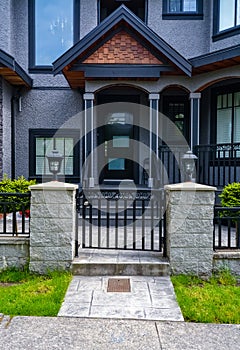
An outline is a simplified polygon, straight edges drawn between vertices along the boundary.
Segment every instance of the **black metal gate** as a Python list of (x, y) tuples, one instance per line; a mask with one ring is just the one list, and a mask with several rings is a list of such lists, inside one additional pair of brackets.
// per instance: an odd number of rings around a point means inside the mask
[(76, 201), (78, 220), (78, 229), (76, 235), (75, 250), (75, 255), (78, 256), (78, 248), (118, 249), (131, 250), (139, 250), (164, 252), (165, 242), (165, 206), (164, 193), (163, 189), (131, 189), (127, 188), (115, 189), (89, 189), (79, 190), (76, 196)]

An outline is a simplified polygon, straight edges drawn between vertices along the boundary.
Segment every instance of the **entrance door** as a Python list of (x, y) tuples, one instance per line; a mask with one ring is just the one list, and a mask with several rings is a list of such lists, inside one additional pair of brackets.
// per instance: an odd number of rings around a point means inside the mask
[(102, 179), (134, 179), (134, 164), (133, 159), (134, 155), (133, 140), (134, 135), (133, 130), (133, 117), (130, 113), (126, 113), (112, 113), (103, 129), (104, 139), (104, 163), (105, 165), (103, 169)]

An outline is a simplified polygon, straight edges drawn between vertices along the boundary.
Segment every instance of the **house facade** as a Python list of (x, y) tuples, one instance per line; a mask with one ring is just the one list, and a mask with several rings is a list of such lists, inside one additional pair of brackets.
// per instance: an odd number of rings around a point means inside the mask
[[(198, 170), (202, 172), (212, 168), (211, 185), (215, 185), (215, 171), (226, 182), (230, 181), (229, 173), (238, 173), (240, 131), (240, 0), (87, 0), (0, 0), (0, 177), (5, 173), (14, 178), (21, 175), (41, 181), (50, 176), (46, 156), (49, 149), (56, 149), (63, 155), (62, 172), (65, 181), (78, 183), (84, 182), (91, 187), (112, 180), (130, 179), (137, 185), (153, 186), (156, 174), (153, 170), (152, 154), (159, 155), (161, 147), (170, 146), (177, 148), (188, 145), (190, 149), (199, 151), (202, 161)], [(184, 145), (169, 134), (166, 141), (166, 127), (161, 127), (160, 114), (166, 115), (186, 141)], [(201, 153), (201, 149), (210, 145), (213, 151), (209, 157), (209, 149)], [(228, 175), (225, 179), (224, 165), (228, 162)], [(140, 145), (142, 141), (146, 146), (143, 151)], [(95, 149), (99, 151), (89, 158)], [(149, 170), (145, 179), (145, 168)]]

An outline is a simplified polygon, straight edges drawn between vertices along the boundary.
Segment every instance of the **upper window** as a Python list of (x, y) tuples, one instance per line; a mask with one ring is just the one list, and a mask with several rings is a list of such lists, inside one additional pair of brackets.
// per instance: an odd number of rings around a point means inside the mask
[(202, 19), (203, 17), (203, 4), (202, 0), (164, 0), (163, 3), (163, 18), (166, 19)]
[(216, 0), (215, 5), (214, 11), (215, 15), (214, 22), (214, 39), (216, 40), (240, 33), (240, 0)]
[(79, 37), (79, 16), (77, 16), (79, 5), (79, 0), (30, 0), (30, 21), (29, 19), (30, 26), (29, 30), (30, 52), (30, 68), (44, 68), (51, 67), (53, 61), (54, 61), (74, 44), (74, 43)]
[(99, 22), (101, 22), (102, 21), (118, 8), (119, 6), (123, 4), (127, 7), (143, 21), (146, 22), (146, 12), (147, 14), (146, 8), (147, 4), (147, 0), (136, 0), (138, 1), (130, 0), (99, 0)]

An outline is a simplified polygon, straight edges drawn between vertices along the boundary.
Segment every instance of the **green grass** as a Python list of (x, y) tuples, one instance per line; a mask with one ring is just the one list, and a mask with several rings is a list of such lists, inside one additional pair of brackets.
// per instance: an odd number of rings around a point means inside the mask
[(193, 322), (210, 323), (240, 324), (240, 287), (237, 283), (236, 279), (226, 270), (224, 270), (219, 274), (214, 276), (207, 281), (205, 281), (196, 277), (192, 276), (181, 275), (172, 277), (172, 281), (174, 286), (177, 299), (182, 311), (185, 321)]
[(57, 271), (48, 273), (47, 275), (38, 275), (29, 273), (27, 270), (21, 271), (14, 269), (11, 269), (0, 272), (0, 313), (13, 316), (19, 315), (32, 316), (56, 316), (59, 310), (71, 278), (71, 274), (69, 273)]

